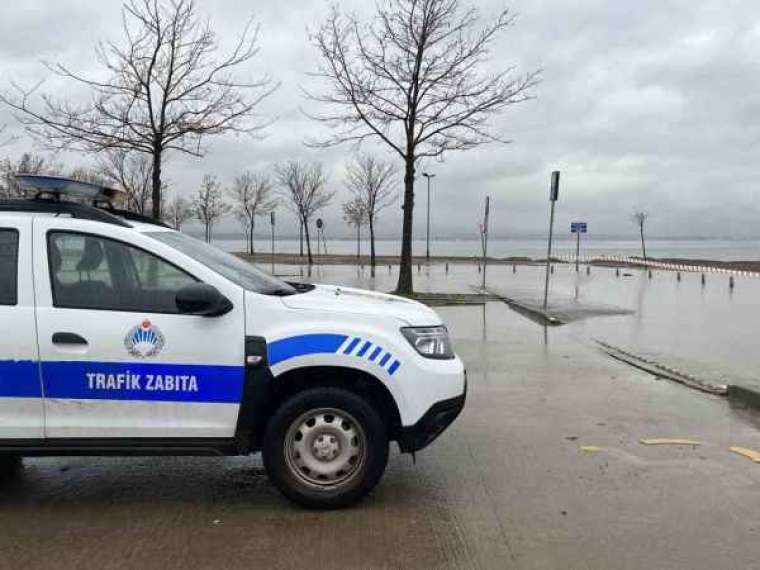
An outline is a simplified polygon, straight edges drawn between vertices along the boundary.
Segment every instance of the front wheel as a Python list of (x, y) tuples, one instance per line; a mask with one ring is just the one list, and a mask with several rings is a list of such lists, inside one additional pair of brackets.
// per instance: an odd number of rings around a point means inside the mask
[(325, 387), (306, 390), (288, 399), (274, 414), (267, 425), (262, 450), (263, 459), (269, 477), (285, 496), (302, 506), (321, 509), (340, 508), (354, 503), (372, 490), (380, 479), (386, 467), (388, 456), (388, 439), (386, 427), (381, 417), (364, 399), (347, 390)]

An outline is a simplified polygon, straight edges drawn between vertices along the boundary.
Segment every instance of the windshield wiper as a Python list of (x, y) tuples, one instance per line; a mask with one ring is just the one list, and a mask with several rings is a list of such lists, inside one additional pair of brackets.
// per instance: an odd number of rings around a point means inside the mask
[(281, 287), (271, 289), (262, 291), (263, 294), (282, 297), (291, 295), (296, 294), (295, 290), (282, 287)]
[(288, 281), (287, 284), (294, 288), (297, 293), (309, 292), (315, 289), (314, 285), (309, 283), (293, 282)]

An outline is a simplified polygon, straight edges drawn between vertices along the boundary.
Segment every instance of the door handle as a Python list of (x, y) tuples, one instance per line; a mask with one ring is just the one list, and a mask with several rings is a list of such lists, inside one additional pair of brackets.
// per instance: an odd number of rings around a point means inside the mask
[(88, 344), (85, 338), (75, 333), (67, 332), (55, 332), (52, 337), (52, 342), (55, 344), (80, 345), (86, 345)]

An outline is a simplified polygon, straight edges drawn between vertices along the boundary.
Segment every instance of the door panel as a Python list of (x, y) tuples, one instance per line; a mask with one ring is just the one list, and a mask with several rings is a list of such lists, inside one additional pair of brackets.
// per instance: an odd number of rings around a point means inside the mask
[(38, 439), (44, 436), (44, 413), (35, 329), (34, 291), (32, 277), (31, 219), (18, 219), (14, 222), (12, 218), (4, 217), (0, 224), (0, 322), (4, 326), (0, 338), (0, 439)]
[[(81, 233), (67, 232), (66, 220), (50, 220), (36, 229), (35, 236), (47, 245), (47, 260), (34, 266), (38, 281), (43, 283), (38, 309), (40, 354), (45, 400), (47, 438), (112, 437), (233, 437), (244, 378), (244, 311), (242, 290), (215, 276), (201, 275), (180, 254), (170, 260), (171, 251), (155, 255), (149, 250), (156, 241), (132, 231), (114, 227), (107, 236), (98, 234), (100, 227), (83, 235), (81, 220), (75, 225)], [(173, 299), (177, 288), (197, 280), (209, 281), (234, 303), (234, 310), (222, 316), (212, 318), (177, 314)]]

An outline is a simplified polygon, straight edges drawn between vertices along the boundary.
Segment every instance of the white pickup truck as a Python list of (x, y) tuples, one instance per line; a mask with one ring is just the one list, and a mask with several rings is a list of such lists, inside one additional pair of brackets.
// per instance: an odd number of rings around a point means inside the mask
[(232, 255), (137, 215), (69, 201), (66, 194), (104, 201), (110, 190), (61, 178), (24, 175), (17, 178), (22, 187), (41, 189), (35, 198), (0, 202), (0, 422), (0, 459), (9, 464), (26, 455), (244, 455), (261, 451), (269, 478), (289, 498), (312, 509), (348, 506), (376, 486), (387, 464), (389, 441), (396, 441), (403, 452), (414, 452), (431, 443), (456, 417), (464, 406), (466, 388), (465, 369), (453, 351), (446, 328), (436, 313), (422, 304), (394, 296), (349, 288), (283, 282)]

